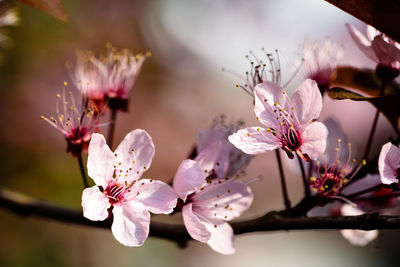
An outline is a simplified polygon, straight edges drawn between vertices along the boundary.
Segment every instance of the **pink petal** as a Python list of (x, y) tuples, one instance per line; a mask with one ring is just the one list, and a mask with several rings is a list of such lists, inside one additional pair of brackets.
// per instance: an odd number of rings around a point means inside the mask
[(113, 211), (114, 218), (113, 223), (111, 229), (113, 234), (117, 241), (126, 246), (141, 246), (147, 238), (149, 233), (150, 218), (150, 214), (144, 206), (140, 202), (134, 201), (125, 202), (123, 205), (115, 205)]
[(205, 149), (199, 153), (199, 154), (195, 159), (201, 166), (204, 170), (210, 171), (214, 168), (222, 146), (222, 142), (220, 141), (209, 146)]
[(244, 152), (248, 154), (259, 154), (268, 151), (273, 150), (280, 147), (280, 140), (272, 134), (263, 128), (257, 127), (250, 127), (238, 131), (238, 132), (233, 134), (228, 137), (229, 141), (236, 147)]
[(218, 127), (214, 127), (216, 128), (213, 128), (198, 132), (197, 141), (197, 151), (200, 152), (202, 151), (211, 145), (217, 142), (222, 140), (227, 139), (228, 132), (226, 128)]
[[(346, 229), (340, 231), (343, 237), (349, 241), (352, 245), (363, 246), (367, 245), (370, 242), (375, 239), (378, 235), (378, 231), (376, 230), (367, 231), (359, 230)], [(341, 208), (341, 212), (343, 216), (356, 216), (364, 214), (362, 211), (348, 204), (344, 204)]]
[(193, 160), (184, 160), (179, 167), (177, 172), (173, 181), (173, 187), (175, 191), (181, 199), (185, 201), (187, 196), (192, 193), (198, 190), (205, 182), (205, 180), (208, 175), (205, 171), (200, 165), (199, 163)]
[(162, 213), (167, 214), (171, 213), (175, 207), (177, 202), (177, 195), (173, 189), (167, 184), (163, 182), (156, 180), (145, 179), (141, 179), (136, 183), (136, 187), (132, 190), (139, 193), (136, 198), (139, 201), (146, 207), (146, 209), (153, 213), (158, 214)]
[(399, 183), (398, 176), (398, 171), (400, 168), (400, 149), (389, 142), (382, 146), (382, 148), (380, 153), (378, 165), (381, 181), (384, 185), (385, 184)]
[(108, 198), (99, 190), (98, 186), (92, 186), (94, 187), (87, 188), (83, 191), (82, 198), (83, 216), (93, 221), (100, 221), (104, 220), (108, 217), (109, 213), (108, 214), (108, 209), (111, 205)]
[(292, 103), (294, 110), (294, 112), (301, 126), (310, 122), (314, 119), (317, 119), (321, 111), (322, 107), (322, 97), (317, 84), (314, 80), (307, 79), (299, 86), (295, 92), (292, 97)]
[(391, 67), (394, 62), (399, 60), (400, 58), (400, 50), (395, 46), (394, 41), (390, 43), (386, 41), (382, 35), (378, 35), (373, 39), (372, 44), (372, 48), (376, 56), (381, 64), (385, 66)]
[(288, 104), (287, 106), (288, 99), (287, 95), (280, 86), (274, 83), (266, 81), (255, 86), (255, 105), (254, 110), (256, 115), (263, 124), (268, 127), (272, 128), (276, 128), (279, 123), (276, 119), (276, 114), (274, 111), (276, 108), (275, 104), (288, 110)]
[(362, 52), (366, 55), (372, 60), (377, 63), (379, 63), (379, 61), (374, 52), (371, 46), (371, 40), (369, 40), (359, 31), (355, 28), (349, 24), (346, 24), (346, 25), (351, 36), (353, 40)]
[(234, 152), (234, 151), (238, 151), (239, 153), (244, 154), (241, 152), (230, 143), (227, 137), (226, 138), (226, 139), (221, 146), (219, 153), (219, 154), (216, 160), (216, 164), (214, 166), (214, 170), (217, 176), (218, 177), (223, 178), (227, 176), (228, 174), (228, 170), (230, 169), (231, 165), (230, 159)]
[(224, 182), (206, 185), (202, 191), (196, 193), (192, 196), (193, 206), (193, 212), (207, 218), (212, 218), (224, 220), (231, 220), (238, 217), (249, 208), (253, 200), (253, 194), (249, 186), (240, 182), (233, 182), (232, 180), (224, 181)]
[(196, 215), (192, 212), (192, 205), (193, 204), (189, 203), (182, 208), (182, 213), (185, 226), (188, 232), (192, 238), (198, 241), (202, 242), (206, 242), (210, 239), (211, 235), (210, 231), (209, 231), (205, 225), (206, 223), (203, 221)]
[(152, 139), (148, 133), (144, 130), (140, 129), (136, 129), (127, 134), (115, 151), (115, 154), (117, 154), (117, 162), (121, 164), (122, 168), (127, 168), (132, 167), (132, 172), (133, 176), (137, 178), (141, 176), (143, 172), (147, 170), (150, 167), (155, 151), (154, 145)]
[(328, 131), (325, 125), (319, 122), (314, 122), (307, 126), (304, 130), (303, 135), (302, 133), (303, 143), (300, 148), (301, 152), (308, 155), (310, 159), (315, 160), (325, 151), (326, 146), (326, 142)]
[(228, 223), (224, 222), (222, 223), (213, 225), (207, 224), (207, 228), (211, 233), (211, 237), (207, 242), (208, 245), (215, 251), (224, 255), (230, 255), (234, 253), (235, 252), (234, 243), (234, 233), (231, 226)]
[(95, 133), (91, 137), (88, 150), (88, 160), (87, 164), (88, 174), (94, 181), (97, 185), (105, 187), (112, 179), (114, 169), (113, 168), (114, 159), (114, 155), (109, 148), (103, 135)]

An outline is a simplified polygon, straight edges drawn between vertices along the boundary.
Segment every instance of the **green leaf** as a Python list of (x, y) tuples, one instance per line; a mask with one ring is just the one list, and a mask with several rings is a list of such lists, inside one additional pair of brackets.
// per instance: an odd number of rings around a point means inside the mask
[[(336, 78), (332, 81), (331, 85), (336, 86), (356, 89), (356, 90), (371, 96), (379, 96), (379, 93), (381, 84), (379, 80), (376, 76), (374, 70), (368, 69), (359, 69), (354, 67), (348, 66), (342, 66), (337, 68), (337, 73)], [(400, 86), (393, 81), (386, 84), (385, 94), (400, 94)]]
[(400, 94), (392, 95), (388, 95), (380, 97), (365, 97), (361, 95), (339, 87), (335, 87), (329, 90), (328, 94), (331, 98), (339, 100), (347, 99), (357, 101), (367, 101), (374, 105), (378, 110), (383, 113), (392, 125), (396, 133), (400, 134), (398, 127), (399, 120), (400, 116), (400, 110), (399, 106), (400, 102)]
[(58, 19), (65, 22), (67, 21), (67, 15), (64, 7), (61, 1), (62, 0), (16, 0), (26, 5), (28, 5), (41, 10)]

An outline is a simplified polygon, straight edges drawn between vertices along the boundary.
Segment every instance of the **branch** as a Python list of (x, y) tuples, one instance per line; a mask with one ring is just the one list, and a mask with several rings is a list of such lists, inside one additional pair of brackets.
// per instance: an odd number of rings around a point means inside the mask
[[(316, 201), (312, 198), (301, 202), (295, 207), (288, 211), (272, 211), (261, 217), (254, 219), (238, 222), (230, 223), (236, 234), (240, 234), (252, 232), (265, 231), (293, 230), (320, 229), (359, 229), (363, 230), (384, 229), (400, 229), (400, 216), (382, 216), (377, 213), (360, 215), (361, 216), (317, 217), (291, 217), (306, 207), (312, 206), (309, 204)], [(23, 217), (32, 216), (53, 220), (61, 222), (109, 229), (111, 225), (111, 220), (99, 222), (89, 220), (83, 217), (82, 211), (75, 210), (64, 208), (48, 202), (43, 201), (14, 192), (8, 190), (0, 189), (0, 205), (6, 209)], [(181, 246), (185, 246), (187, 241), (191, 239), (184, 226), (180, 225), (157, 222), (151, 222), (150, 229), (150, 236), (161, 238), (174, 241)]]

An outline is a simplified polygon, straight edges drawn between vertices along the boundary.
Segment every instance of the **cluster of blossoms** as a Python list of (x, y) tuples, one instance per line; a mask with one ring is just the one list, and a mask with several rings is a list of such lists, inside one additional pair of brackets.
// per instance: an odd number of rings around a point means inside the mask
[[(328, 89), (336, 71), (337, 63), (342, 55), (341, 48), (327, 39), (324, 43), (307, 43), (304, 48), (304, 66), (307, 78), (290, 97), (281, 84), (281, 72), (278, 53), (276, 60), (270, 53), (265, 53), (267, 61), (258, 60), (252, 52), (248, 57), (252, 68), (246, 74), (244, 85), (238, 85), (254, 98), (254, 110), (256, 117), (265, 127), (250, 127), (242, 129), (242, 123), (227, 124), (224, 117), (218, 117), (209, 129), (199, 132), (195, 152), (190, 159), (183, 160), (176, 173), (171, 186), (158, 180), (140, 178), (149, 169), (155, 152), (153, 141), (146, 131), (138, 129), (127, 134), (116, 150), (112, 152), (103, 135), (96, 133), (99, 119), (106, 109), (127, 111), (130, 90), (134, 84), (144, 61), (150, 54), (134, 55), (128, 50), (119, 51), (108, 44), (107, 56), (96, 58), (92, 52), (78, 52), (77, 65), (71, 73), (74, 84), (82, 94), (82, 109), (77, 108), (72, 92), (57, 95), (57, 116), (43, 119), (62, 132), (68, 142), (67, 150), (79, 158), (84, 150), (88, 150), (87, 170), (95, 185), (84, 190), (82, 196), (83, 216), (94, 221), (112, 220), (111, 232), (119, 242), (127, 246), (141, 246), (149, 236), (150, 213), (165, 214), (181, 212), (186, 230), (193, 239), (208, 245), (214, 250), (222, 254), (234, 254), (234, 231), (228, 222), (241, 216), (252, 204), (253, 194), (247, 182), (239, 181), (253, 155), (279, 149), (284, 150), (290, 160), (296, 155), (302, 168), (306, 190), (310, 189), (325, 200), (339, 199), (349, 202), (341, 193), (362, 166), (351, 159), (350, 143), (347, 145), (349, 152), (342, 158), (342, 139), (337, 139), (336, 155), (321, 165), (318, 160), (327, 148), (328, 130), (325, 124), (318, 121), (323, 105), (322, 93)], [(352, 36), (367, 55), (378, 63), (377, 75), (383, 79), (389, 80), (398, 75), (400, 54), (398, 45), (380, 33), (369, 30), (370, 43), (356, 30), (348, 26)], [(399, 184), (400, 163), (400, 148), (388, 142), (382, 149), (379, 159), (379, 170), (382, 184), (388, 185)], [(342, 234), (354, 244), (364, 245), (377, 236), (377, 231), (342, 230)], [(342, 205), (341, 214), (346, 216), (363, 214), (354, 206)], [(313, 177), (305, 177), (303, 161), (316, 165)]]

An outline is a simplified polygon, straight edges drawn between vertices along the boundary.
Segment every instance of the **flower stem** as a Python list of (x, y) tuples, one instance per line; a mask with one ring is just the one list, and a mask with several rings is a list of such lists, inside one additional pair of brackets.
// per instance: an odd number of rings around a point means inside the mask
[(301, 157), (297, 154), (296, 154), (297, 156), (301, 171), (302, 175), (302, 177), (304, 188), (304, 193), (306, 198), (309, 198), (310, 196), (310, 192), (307, 179), (306, 176), (304, 166)]
[(85, 171), (84, 165), (83, 164), (82, 155), (79, 155), (78, 160), (80, 171), (81, 173), (84, 186), (84, 188), (88, 188), (89, 187), (86, 176)]
[(109, 147), (112, 149), (112, 145), (113, 139), (115, 128), (117, 113), (117, 109), (111, 109), (111, 120), (109, 129), (108, 133), (108, 137), (107, 142)]
[[(363, 159), (367, 160), (368, 162), (368, 158), (369, 152), (371, 147), (374, 134), (377, 124), (380, 112), (379, 109), (377, 109), (375, 115), (371, 129), (369, 135), (368, 139), (363, 155)], [(386, 82), (383, 80), (382, 79), (381, 87), (379, 95), (382, 96), (384, 95), (384, 91), (386, 86)]]
[(278, 149), (276, 150), (275, 151), (279, 169), (281, 184), (282, 192), (284, 200), (284, 202), (286, 210), (288, 210), (291, 208), (291, 204), (289, 199), (288, 196), (287, 189), (286, 185), (285, 178), (282, 165), (280, 154)]

